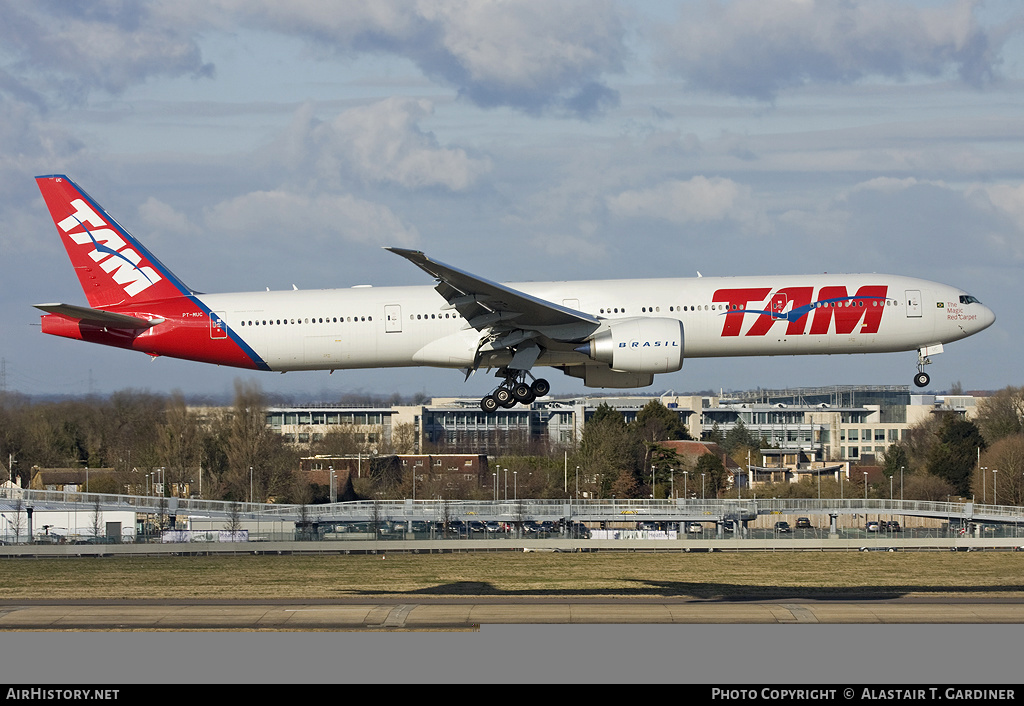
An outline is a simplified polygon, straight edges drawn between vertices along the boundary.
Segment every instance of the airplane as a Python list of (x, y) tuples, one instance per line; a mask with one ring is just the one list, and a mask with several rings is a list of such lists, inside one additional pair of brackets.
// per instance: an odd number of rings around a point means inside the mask
[(945, 344), (973, 335), (993, 324), (996, 315), (971, 294), (951, 286), (904, 276), (874, 274), (719, 277), (496, 283), (438, 261), (416, 250), (387, 247), (434, 278), (436, 285), (306, 290), (205, 294), (188, 287), (66, 175), (48, 175), (35, 178), (86, 295), (88, 306), (60, 303), (39, 304), (43, 333), (170, 357), (269, 372), (422, 366), (461, 369), (467, 378), (478, 369), (494, 370), (500, 384), (479, 402), (484, 413), (528, 403), (549, 393), (550, 382), (533, 374), (536, 368), (551, 367), (597, 388), (634, 388), (652, 385), (655, 375), (680, 370), (686, 358), (895, 352), (918, 350), (916, 386), (925, 387), (931, 381), (924, 368)]

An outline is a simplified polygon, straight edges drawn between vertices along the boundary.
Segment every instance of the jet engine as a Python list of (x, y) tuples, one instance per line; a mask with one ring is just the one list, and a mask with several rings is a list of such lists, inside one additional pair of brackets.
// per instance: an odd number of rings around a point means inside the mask
[(683, 349), (684, 335), (681, 321), (669, 318), (638, 317), (607, 321), (607, 326), (575, 350), (597, 361), (608, 364), (612, 370), (635, 373), (666, 373), (680, 370), (683, 363)]

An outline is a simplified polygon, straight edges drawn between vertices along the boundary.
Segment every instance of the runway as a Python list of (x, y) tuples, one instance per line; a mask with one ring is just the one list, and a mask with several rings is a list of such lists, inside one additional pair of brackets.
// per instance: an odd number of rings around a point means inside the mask
[(0, 601), (0, 631), (210, 631), (472, 631), (488, 625), (670, 625), (733, 624), (762, 625), (839, 624), (1024, 624), (1024, 603), (997, 599), (963, 601), (906, 599), (866, 600), (773, 600), (769, 601), (629, 600), (512, 600), (492, 599), (372, 601), (353, 599), (325, 601), (190, 601), (173, 600), (101, 601)]

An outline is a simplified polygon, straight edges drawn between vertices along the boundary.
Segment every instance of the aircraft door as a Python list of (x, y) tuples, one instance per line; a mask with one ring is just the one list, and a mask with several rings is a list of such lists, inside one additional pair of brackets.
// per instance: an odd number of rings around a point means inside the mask
[(921, 303), (921, 292), (918, 290), (906, 290), (905, 295), (907, 306), (907, 318), (918, 318), (922, 316)]
[(210, 337), (214, 340), (227, 338), (226, 330), (223, 323), (223, 312), (211, 312), (210, 317)]
[(402, 333), (401, 305), (387, 305), (384, 307), (385, 317), (385, 329), (386, 333)]

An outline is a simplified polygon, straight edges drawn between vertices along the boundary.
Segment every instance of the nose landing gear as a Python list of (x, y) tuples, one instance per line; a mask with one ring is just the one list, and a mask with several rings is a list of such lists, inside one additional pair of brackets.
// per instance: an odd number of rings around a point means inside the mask
[(923, 347), (918, 350), (918, 360), (917, 367), (918, 371), (914, 378), (914, 383), (917, 387), (922, 388), (926, 387), (930, 382), (930, 376), (924, 372), (924, 366), (931, 364), (930, 355), (941, 353), (943, 350), (941, 343), (936, 345)]

